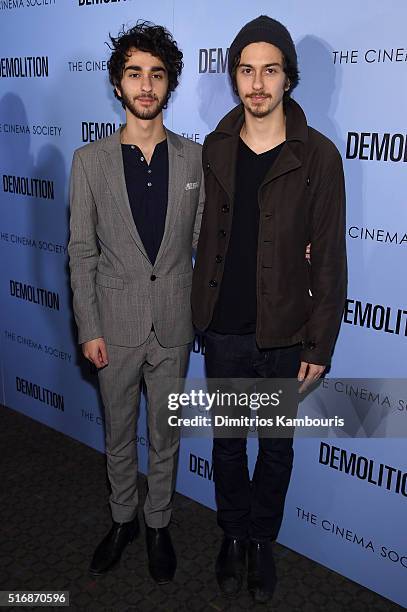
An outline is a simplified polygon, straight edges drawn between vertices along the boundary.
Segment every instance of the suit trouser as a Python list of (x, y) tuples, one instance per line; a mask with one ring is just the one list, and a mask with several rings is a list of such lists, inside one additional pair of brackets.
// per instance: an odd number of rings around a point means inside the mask
[(180, 435), (179, 428), (168, 425), (168, 392), (178, 392), (180, 380), (170, 380), (185, 378), (190, 349), (190, 344), (172, 348), (161, 347), (153, 330), (150, 335), (142, 345), (137, 347), (126, 347), (107, 345), (109, 365), (99, 371), (99, 382), (105, 413), (107, 471), (111, 487), (110, 504), (113, 520), (120, 523), (131, 521), (137, 513), (138, 501), (136, 432), (140, 399), (140, 384), (143, 377), (147, 391), (147, 413), (149, 436), (148, 492), (144, 507), (144, 514), (147, 525), (156, 528), (165, 527), (170, 520), (173, 494), (175, 485)]
[[(218, 523), (227, 536), (244, 538), (248, 536), (257, 540), (276, 539), (282, 522), (285, 500), (293, 464), (293, 438), (281, 438), (259, 437), (259, 450), (252, 480), (250, 481), (246, 448), (247, 441), (246, 437), (214, 438), (213, 449), (213, 468), (217, 508)], [(206, 373), (209, 379), (297, 378), (300, 365), (301, 345), (264, 350), (257, 348), (254, 334), (241, 335), (221, 334), (207, 331), (205, 339), (205, 357)]]

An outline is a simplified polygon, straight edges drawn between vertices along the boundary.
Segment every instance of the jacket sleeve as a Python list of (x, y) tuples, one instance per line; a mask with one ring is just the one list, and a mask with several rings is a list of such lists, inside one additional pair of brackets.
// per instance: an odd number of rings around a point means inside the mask
[(319, 365), (329, 365), (341, 321), (345, 302), (347, 286), (347, 275), (345, 221), (345, 188), (342, 161), (339, 153), (336, 148), (325, 169), (312, 206), (311, 221), (311, 289), (313, 300), (313, 310), (307, 328), (307, 340), (304, 345), (301, 357), (303, 361)]
[(78, 331), (78, 342), (81, 344), (85, 342), (102, 336), (97, 302), (95, 281), (99, 252), (96, 230), (97, 220), (97, 212), (94, 200), (82, 160), (78, 152), (75, 152), (73, 159), (70, 186), (70, 237), (68, 248), (71, 279), (71, 285), (73, 293), (73, 308)]
[(194, 250), (196, 251), (198, 243), (201, 225), (204, 208), (205, 200), (205, 194), (204, 175), (202, 170), (201, 177), (201, 181), (199, 195), (199, 200), (196, 214), (194, 227), (193, 234), (193, 241), (192, 245)]

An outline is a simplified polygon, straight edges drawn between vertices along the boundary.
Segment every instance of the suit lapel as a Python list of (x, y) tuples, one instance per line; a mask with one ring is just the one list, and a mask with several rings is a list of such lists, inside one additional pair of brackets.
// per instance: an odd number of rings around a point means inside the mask
[(139, 235), (133, 218), (129, 201), (125, 179), (120, 137), (120, 128), (105, 142), (98, 155), (104, 174), (110, 190), (121, 216), (137, 246), (143, 255), (151, 264), (141, 239)]
[(184, 194), (187, 176), (186, 161), (181, 139), (174, 133), (166, 129), (168, 152), (169, 168), (168, 197), (167, 212), (164, 233), (155, 263), (157, 265), (171, 237), (172, 232), (179, 210)]

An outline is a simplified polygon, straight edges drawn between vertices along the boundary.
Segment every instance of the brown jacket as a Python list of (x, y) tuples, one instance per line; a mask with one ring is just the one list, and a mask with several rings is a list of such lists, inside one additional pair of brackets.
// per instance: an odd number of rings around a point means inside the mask
[[(256, 336), (258, 347), (267, 348), (303, 343), (302, 359), (307, 362), (323, 365), (329, 364), (342, 315), (346, 293), (345, 198), (343, 169), (340, 155), (333, 142), (308, 125), (302, 109), (293, 99), (286, 103), (286, 142), (279, 156), (266, 176), (259, 190), (258, 202), (260, 209), (257, 261), (257, 317)], [(206, 198), (192, 287), (192, 310), (194, 325), (203, 332), (210, 324), (219, 292), (232, 224), (236, 161), (240, 129), (244, 119), (243, 106), (239, 105), (225, 116), (214, 131), (206, 137), (203, 150)], [(311, 243), (311, 266), (304, 257), (307, 243)]]

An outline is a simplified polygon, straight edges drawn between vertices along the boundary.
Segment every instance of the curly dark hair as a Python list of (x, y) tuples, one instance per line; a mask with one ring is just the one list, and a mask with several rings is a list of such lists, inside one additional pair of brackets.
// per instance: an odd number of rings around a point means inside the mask
[[(290, 86), (288, 90), (284, 94), (283, 100), (284, 102), (290, 97), (291, 93), (298, 84), (300, 79), (299, 72), (297, 64), (293, 64), (285, 55), (281, 50), (283, 61), (283, 70), (290, 82)], [(239, 53), (235, 58), (231, 72), (231, 77), (234, 94), (238, 95), (238, 92), (236, 80), (236, 74), (239, 63), (240, 63), (241, 53)]]
[(135, 48), (140, 51), (147, 52), (161, 60), (166, 68), (168, 75), (168, 90), (164, 108), (167, 106), (172, 91), (174, 91), (178, 85), (178, 80), (183, 68), (183, 54), (178, 47), (176, 42), (170, 32), (162, 26), (156, 25), (148, 21), (139, 20), (134, 27), (127, 30), (123, 27), (116, 38), (109, 35), (111, 44), (107, 43), (112, 52), (111, 56), (107, 64), (109, 75), (109, 80), (114, 90), (115, 97), (120, 100), (123, 107), (125, 106), (122, 100), (118, 95), (115, 88), (120, 86), (125, 64), (129, 56), (129, 50)]

